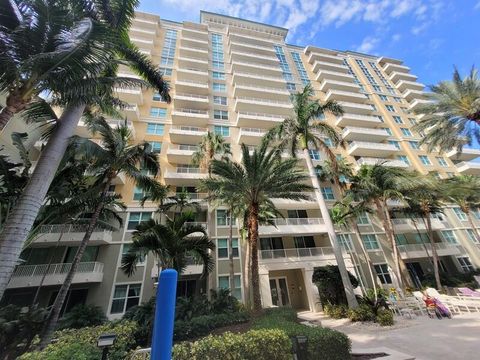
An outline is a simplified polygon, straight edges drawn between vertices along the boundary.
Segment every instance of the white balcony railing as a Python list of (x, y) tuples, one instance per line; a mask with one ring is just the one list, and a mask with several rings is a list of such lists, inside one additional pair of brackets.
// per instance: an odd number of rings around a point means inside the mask
[[(59, 263), (55, 264), (25, 265), (20, 265), (16, 267), (12, 277), (28, 277), (41, 276), (45, 274), (49, 275), (58, 274), (65, 274), (69, 272), (71, 268), (72, 263)], [(102, 273), (103, 271), (104, 264), (99, 262), (80, 262), (77, 268), (76, 273)]]
[(289, 258), (302, 258), (311, 257), (334, 256), (333, 247), (314, 247), (312, 248), (294, 248), (286, 249), (264, 250), (259, 250), (261, 260), (262, 259), (266, 259)]
[(202, 173), (202, 170), (200, 168), (186, 167), (177, 167), (176, 169), (176, 173), (196, 174), (198, 174)]
[(280, 101), (268, 99), (261, 98), (245, 97), (237, 97), (238, 100), (254, 101), (254, 102), (271, 104), (274, 105), (279, 105), (289, 107), (293, 107), (292, 103), (290, 102)]
[(266, 132), (266, 130), (265, 129), (253, 128), (240, 128), (240, 134), (252, 134), (260, 136), (263, 136)]
[(370, 142), (354, 141), (349, 145), (349, 149), (352, 149), (356, 147), (363, 148), (373, 149), (384, 150), (397, 151), (398, 149), (394, 146), (396, 145), (379, 143)]
[(175, 109), (173, 112), (176, 114), (186, 114), (203, 115), (208, 116), (208, 111), (193, 109), (189, 109), (182, 108), (178, 109)]
[[(75, 232), (82, 233), (86, 232), (87, 228), (88, 228), (88, 224), (54, 224), (50, 225), (44, 225), (40, 226), (38, 232), (43, 234), (50, 233), (60, 233), (62, 232), (67, 233), (71, 233)], [(94, 232), (99, 232), (108, 231), (102, 228), (97, 226), (94, 230)]]
[(275, 226), (290, 225), (311, 225), (324, 224), (324, 220), (321, 218), (276, 218), (271, 220), (274, 224)]
[(199, 133), (199, 135), (201, 135), (206, 132), (208, 131), (206, 130), (208, 129), (204, 128), (189, 126), (172, 126), (171, 130), (175, 130), (188, 132)]
[[(195, 94), (183, 93), (176, 93), (174, 97), (176, 98), (178, 97), (185, 98), (189, 98), (196, 99), (204, 101), (208, 101), (208, 96), (204, 96)], [(191, 111), (193, 110), (191, 109), (187, 109)]]

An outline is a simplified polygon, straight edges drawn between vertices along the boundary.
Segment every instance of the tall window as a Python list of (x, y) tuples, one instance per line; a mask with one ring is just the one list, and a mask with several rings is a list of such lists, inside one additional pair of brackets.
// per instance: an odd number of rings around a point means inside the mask
[(214, 110), (214, 119), (221, 120), (228, 120), (228, 111), (222, 110)]
[(369, 218), (366, 212), (362, 212), (364, 213), (359, 214), (356, 219), (358, 225), (369, 225), (370, 223)]
[(165, 33), (164, 46), (162, 50), (161, 60), (160, 62), (162, 66), (166, 67), (166, 70), (172, 70), (167, 67), (173, 67), (175, 52), (177, 35), (177, 31), (172, 29), (167, 29)]
[(380, 249), (377, 239), (375, 234), (364, 234), (360, 236), (364, 244), (366, 250), (376, 250)]
[(130, 230), (134, 230), (139, 224), (147, 221), (151, 219), (152, 215), (152, 212), (131, 212), (129, 215), (129, 221), (128, 219), (127, 229)]
[(313, 160), (321, 160), (321, 156), (319, 151), (314, 149), (309, 149), (308, 152), (309, 150), (310, 158)]
[(213, 79), (220, 80), (225, 80), (225, 73), (223, 72), (213, 71), (212, 74)]
[(408, 165), (410, 165), (410, 162), (407, 156), (403, 155), (399, 155), (397, 158), (401, 161)]
[(221, 135), (224, 137), (228, 137), (230, 136), (229, 129), (231, 129), (227, 126), (215, 125), (214, 128), (214, 133), (220, 135)]
[(298, 249), (307, 248), (314, 248), (316, 247), (315, 243), (314, 238), (313, 236), (298, 236), (294, 238), (295, 247)]
[(224, 69), (224, 57), (222, 36), (223, 35), (214, 33), (211, 37), (212, 43), (212, 67), (216, 69)]
[[(216, 211), (216, 216), (217, 226), (226, 226), (230, 225), (230, 215), (228, 210), (225, 210), (219, 209), (217, 210)], [(234, 226), (236, 222), (234, 217), (233, 222)]]
[(152, 149), (152, 153), (159, 154), (161, 152), (162, 144), (161, 142), (155, 141), (150, 141), (149, 143)]
[[(242, 290), (241, 279), (241, 275), (234, 275), (234, 290), (232, 294), (233, 296), (239, 300), (242, 300)], [(230, 289), (229, 278), (228, 274), (223, 276), (219, 276), (218, 279), (218, 287), (224, 289)]]
[(442, 232), (441, 230), (442, 237), (443, 237), (445, 241), (451, 244), (456, 244), (458, 243), (455, 235), (453, 231), (454, 230), (443, 230)]
[(407, 128), (400, 128), (401, 131), (404, 136), (411, 137), (412, 135), (411, 131)]
[(145, 191), (137, 186), (134, 187), (133, 200), (138, 201), (142, 200), (145, 196)]
[(221, 105), (227, 105), (227, 98), (223, 96), (213, 96), (213, 100), (214, 104)]
[(217, 83), (214, 82), (213, 85), (213, 91), (220, 92), (226, 92), (226, 86), (225, 84)]
[(457, 259), (461, 267), (464, 272), (469, 272), (474, 270), (474, 267), (468, 257), (458, 257)]
[[(131, 243), (127, 243), (122, 245), (122, 256), (128, 253), (132, 245)], [(137, 263), (137, 266), (140, 266), (145, 265), (146, 256), (140, 256)]]
[(393, 116), (393, 118), (395, 122), (395, 123), (399, 124), (403, 124), (404, 123), (401, 117), (399, 116)]
[(340, 245), (343, 249), (348, 250), (353, 249), (352, 241), (351, 236), (350, 234), (338, 234), (337, 237), (338, 241)]
[(295, 66), (302, 82), (305, 85), (309, 84), (310, 82), (306, 71), (302, 61), (301, 58), (300, 54), (297, 52), (291, 52), (291, 55), (295, 64)]
[(388, 265), (386, 264), (375, 264), (374, 267), (376, 273), (382, 284), (390, 284), (392, 283), (392, 279), (390, 274), (388, 270)]
[(325, 200), (335, 200), (334, 194), (332, 188), (330, 187), (321, 187), (321, 192)]
[(395, 239), (397, 245), (404, 245), (408, 243), (407, 239), (405, 234), (396, 234), (394, 235)]
[(477, 244), (479, 243), (479, 239), (477, 239), (476, 235), (473, 229), (466, 229), (467, 236), (470, 241)]
[(419, 142), (417, 141), (408, 141), (409, 145), (411, 148), (416, 150), (420, 149)]
[(367, 79), (370, 83), (372, 85), (378, 85), (375, 79), (370, 72), (364, 63), (361, 59), (355, 59), (355, 61), (360, 68), (362, 72)]
[(151, 123), (147, 123), (147, 134), (159, 135), (163, 135), (164, 133), (164, 124)]
[(459, 220), (463, 221), (467, 221), (468, 219), (466, 214), (458, 207), (457, 207), (452, 208), (452, 209)]
[(429, 158), (427, 157), (429, 156), (423, 155), (419, 155), (419, 158), (422, 163), (422, 164), (427, 165), (431, 165), (431, 162)]
[(395, 146), (398, 149), (400, 149), (400, 146), (399, 141), (393, 140), (389, 140), (388, 143)]
[(141, 284), (129, 284), (125, 285), (116, 285), (114, 291), (111, 307), (110, 314), (118, 314), (123, 313), (130, 308), (139, 304), (140, 300)]
[(394, 106), (390, 105), (387, 105), (385, 106), (388, 112), (395, 112), (395, 110)]
[(292, 74), (288, 63), (282, 47), (278, 45), (274, 45), (274, 47), (275, 53), (280, 63), (280, 66), (282, 70), (282, 74), (284, 79), (288, 82), (294, 80), (293, 76)]
[[(217, 256), (220, 260), (221, 259), (229, 258), (228, 243), (228, 239), (224, 238), (220, 238), (222, 239), (217, 239)], [(232, 250), (233, 256), (234, 258), (238, 258), (239, 254), (238, 243), (238, 239), (233, 237), (232, 242)]]

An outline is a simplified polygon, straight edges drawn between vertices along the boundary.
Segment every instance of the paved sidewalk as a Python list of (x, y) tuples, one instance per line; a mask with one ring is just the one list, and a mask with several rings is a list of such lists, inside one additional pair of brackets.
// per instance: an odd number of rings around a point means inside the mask
[(396, 318), (396, 324), (393, 328), (381, 327), (376, 324), (366, 324), (352, 323), (346, 319), (337, 320), (331, 319), (320, 314), (305, 313), (298, 316), (313, 321), (320, 321), (322, 325), (345, 333), (350, 337), (354, 351), (364, 348), (387, 347), (416, 357), (417, 360), (455, 360), (480, 359), (480, 313), (475, 313), (458, 315), (451, 319), (431, 319), (426, 316), (417, 317), (411, 320), (403, 318)]

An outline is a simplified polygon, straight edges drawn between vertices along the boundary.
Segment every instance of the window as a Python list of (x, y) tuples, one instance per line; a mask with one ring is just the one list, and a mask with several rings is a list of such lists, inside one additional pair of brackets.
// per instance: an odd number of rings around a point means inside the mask
[(287, 90), (291, 91), (295, 91), (296, 89), (296, 85), (293, 83), (287, 82), (286, 86)]
[(430, 240), (427, 234), (425, 233), (421, 233), (419, 234), (418, 233), (414, 234), (414, 235), (416, 243), (423, 244), (421, 243), (425, 243), (425, 244), (430, 242)]
[(400, 155), (396, 157), (401, 161), (408, 165), (410, 165), (410, 162), (407, 156), (403, 155)]
[(397, 103), (401, 103), (401, 99), (397, 97), (393, 97), (393, 101)]
[(373, 111), (377, 111), (377, 109), (375, 105), (374, 104), (370, 104), (370, 106), (372, 110)]
[(387, 105), (385, 106), (388, 112), (395, 112), (395, 110), (393, 106), (391, 105)]
[(381, 100), (384, 101), (388, 101), (388, 97), (385, 95), (378, 95)]
[(229, 128), (230, 127), (226, 126), (215, 125), (214, 128), (214, 133), (220, 135), (224, 137), (229, 137)]
[(429, 156), (423, 155), (419, 155), (419, 158), (422, 163), (422, 164), (427, 165), (431, 165), (431, 162), (429, 158), (427, 157)]
[(377, 92), (381, 92), (381, 87), (377, 85), (372, 85), (373, 90)]
[(453, 230), (445, 230), (441, 231), (442, 236), (447, 243), (453, 244), (457, 244), (457, 240)]
[(321, 192), (325, 200), (335, 200), (334, 194), (332, 188), (330, 187), (321, 187)]
[(164, 134), (164, 124), (148, 123), (147, 126), (147, 134), (162, 135)]
[(212, 74), (213, 79), (221, 80), (225, 80), (225, 73), (221, 72), (213, 71)]
[(293, 210), (287, 210), (287, 217), (290, 218), (308, 218), (308, 215), (306, 210), (304, 209), (297, 209)]
[(473, 271), (474, 269), (474, 268), (469, 258), (467, 257), (458, 257), (457, 259), (463, 271), (466, 272)]
[(416, 150), (420, 149), (419, 142), (417, 141), (408, 141), (409, 145), (412, 148), (410, 149), (414, 149)]
[(118, 314), (123, 313), (130, 308), (139, 304), (140, 298), (141, 284), (130, 284), (126, 285), (116, 285), (114, 291), (111, 307), (110, 314)]
[(223, 96), (213, 96), (213, 100), (214, 104), (221, 105), (227, 105), (227, 98)]
[(147, 221), (151, 219), (152, 215), (152, 212), (131, 212), (129, 215), (129, 221), (128, 219), (127, 229), (130, 230), (134, 230), (139, 224)]
[[(226, 226), (230, 225), (230, 218), (229, 211), (227, 210), (217, 210), (216, 212), (216, 216), (217, 226)], [(233, 219), (233, 225), (235, 225), (235, 219)]]
[(400, 116), (393, 116), (393, 118), (395, 122), (395, 123), (399, 124), (403, 124), (404, 123)]
[(302, 82), (305, 85), (309, 84), (310, 82), (306, 71), (302, 61), (301, 58), (300, 54), (297, 52), (291, 52), (291, 55), (295, 64), (295, 66)]
[(166, 117), (167, 109), (163, 108), (153, 107), (151, 107), (150, 111), (150, 115), (151, 117), (160, 118), (164, 118)]
[(388, 143), (395, 146), (398, 149), (400, 149), (400, 145), (398, 141), (394, 140), (389, 140)]
[(133, 200), (138, 201), (142, 200), (145, 196), (145, 191), (137, 186), (135, 186), (134, 189), (133, 196)]
[(167, 29), (165, 33), (164, 44), (164, 48), (163, 46), (161, 57), (161, 62), (160, 60), (161, 65), (172, 66), (173, 66), (174, 61), (175, 49), (176, 45), (177, 31), (172, 29)]
[(463, 221), (467, 221), (467, 215), (458, 207), (457, 207), (452, 208), (452, 209), (459, 220)]
[[(223, 239), (217, 239), (217, 256), (220, 260), (221, 259), (229, 258), (228, 246), (228, 242), (229, 240), (225, 238), (221, 238)], [(239, 254), (238, 245), (238, 239), (233, 237), (232, 242), (232, 248), (233, 256), (234, 258), (238, 258)]]
[(366, 225), (370, 224), (369, 219), (369, 218), (366, 212), (363, 212), (357, 216), (357, 224), (360, 225)]
[(477, 244), (480, 243), (480, 242), (475, 233), (473, 229), (466, 229), (467, 236), (470, 241)]
[(223, 61), (213, 60), (212, 63), (212, 67), (215, 68), (220, 69), (224, 69), (224, 63)]
[(365, 234), (360, 236), (364, 244), (366, 250), (376, 250), (380, 248), (375, 234)]
[(375, 115), (379, 121), (380, 120), (383, 124), (384, 121), (383, 116), (379, 115)]
[(399, 245), (406, 245), (408, 242), (405, 234), (395, 234), (394, 237), (395, 235), (396, 244)]
[(169, 68), (159, 68), (159, 71), (165, 76), (171, 76), (173, 72), (173, 69)]
[(411, 131), (407, 128), (400, 128), (401, 131), (404, 136), (411, 137), (412, 135)]
[(387, 264), (375, 264), (374, 267), (376, 273), (382, 284), (390, 284), (392, 283), (392, 279), (390, 274), (389, 273)]
[(152, 97), (152, 100), (155, 101), (165, 102), (162, 98), (160, 94), (156, 92), (155, 92)]
[(389, 128), (383, 128), (390, 136), (394, 135), (392, 133), (392, 130)]
[(161, 142), (153, 141), (149, 142), (149, 145), (150, 143), (152, 153), (159, 154), (161, 152), (162, 144)]
[(310, 158), (313, 160), (321, 160), (320, 152), (317, 150), (311, 149), (310, 151), (309, 149)]
[(416, 119), (412, 118), (408, 118), (410, 124), (412, 125), (416, 125), (417, 123)]
[(339, 243), (342, 248), (346, 250), (353, 249), (352, 241), (351, 236), (350, 234), (338, 234), (337, 237)]
[[(131, 243), (127, 243), (122, 245), (122, 256), (128, 253), (132, 245)], [(145, 265), (145, 261), (146, 257), (144, 256), (140, 256), (136, 265), (141, 266)]]
[[(232, 293), (233, 296), (239, 300), (242, 300), (242, 292), (241, 279), (241, 275), (234, 275), (234, 289)], [(221, 288), (226, 289), (230, 289), (229, 278), (228, 274), (224, 276), (219, 276), (218, 279), (218, 287)]]
[(294, 239), (295, 247), (298, 249), (310, 248), (314, 248), (316, 247), (315, 243), (314, 238), (313, 236), (297, 236), (299, 237), (294, 237)]
[(217, 83), (213, 83), (213, 91), (222, 92), (226, 92), (226, 86), (225, 84)]
[(436, 157), (436, 159), (440, 166), (444, 167), (448, 167), (448, 165), (446, 161), (443, 157)]
[(275, 52), (278, 59), (279, 60), (282, 71), (283, 78), (287, 81), (291, 81), (293, 80), (293, 76), (292, 74), (284, 52), (282, 47), (278, 45), (274, 45)]
[(214, 119), (221, 120), (228, 120), (228, 111), (222, 110), (214, 110)]

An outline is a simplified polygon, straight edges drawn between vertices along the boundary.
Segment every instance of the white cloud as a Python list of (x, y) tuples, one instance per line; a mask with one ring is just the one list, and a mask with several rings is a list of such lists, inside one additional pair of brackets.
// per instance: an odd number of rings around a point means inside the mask
[(392, 41), (394, 42), (398, 42), (401, 39), (402, 35), (398, 33), (396, 35), (395, 33), (392, 37)]
[(369, 53), (376, 47), (380, 40), (380, 39), (373, 37), (369, 36), (365, 38), (364, 38), (362, 42), (356, 49), (356, 51), (363, 53)]
[(478, 1), (474, 7), (474, 10), (479, 10), (480, 8), (480, 1)]

